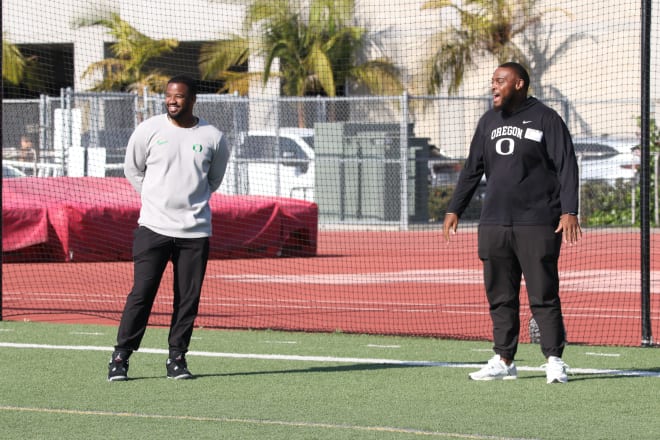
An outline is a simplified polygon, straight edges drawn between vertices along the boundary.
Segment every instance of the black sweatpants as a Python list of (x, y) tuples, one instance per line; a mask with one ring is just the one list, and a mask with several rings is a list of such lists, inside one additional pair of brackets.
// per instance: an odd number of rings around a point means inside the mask
[(520, 324), (520, 301), (519, 296), (522, 276), (524, 275), (531, 312), (538, 325), (541, 336), (541, 349), (544, 355), (561, 357), (565, 343), (565, 332), (559, 294), (558, 262), (563, 234), (554, 232), (555, 228), (551, 226), (512, 226), (480, 225), (478, 235), (478, 253), (483, 265), (485, 287), (493, 326), (494, 352), (505, 358), (514, 360), (519, 340)]
[(130, 353), (138, 349), (145, 333), (152, 308), (164, 271), (169, 261), (172, 260), (174, 277), (173, 290), (174, 294), (172, 315), (168, 340), (170, 355), (187, 352), (193, 331), (194, 321), (198, 312), (201, 290), (209, 254), (209, 237), (197, 238), (173, 238), (158, 234), (145, 227), (139, 227), (134, 232), (133, 252), (134, 270), (134, 285), (127, 298), (118, 330), (116, 350)]

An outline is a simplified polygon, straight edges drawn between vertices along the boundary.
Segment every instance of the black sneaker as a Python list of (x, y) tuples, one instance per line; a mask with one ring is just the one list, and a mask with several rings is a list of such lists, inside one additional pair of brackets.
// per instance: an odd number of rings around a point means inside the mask
[(182, 354), (174, 358), (168, 358), (166, 363), (167, 371), (167, 377), (173, 379), (192, 379), (193, 376), (187, 367), (187, 363), (184, 355)]
[(108, 366), (108, 381), (124, 381), (128, 380), (127, 372), (129, 367), (129, 363), (126, 355), (122, 353), (118, 352), (114, 352)]

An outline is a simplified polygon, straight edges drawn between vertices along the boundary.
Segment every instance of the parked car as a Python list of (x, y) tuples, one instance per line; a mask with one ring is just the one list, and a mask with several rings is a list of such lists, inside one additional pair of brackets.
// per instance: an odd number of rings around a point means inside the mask
[[(458, 180), (459, 175), (464, 166), (466, 158), (456, 158), (450, 157), (438, 151), (434, 151), (429, 158), (429, 182), (432, 187), (455, 186)], [(486, 179), (484, 174), (479, 185), (472, 199), (482, 200), (485, 196), (486, 188)]]
[(237, 144), (233, 147), (224, 182), (219, 191), (232, 194), (268, 195), (302, 199), (314, 201), (315, 171), (313, 142), (314, 138), (314, 129), (285, 127), (276, 132), (270, 131), (251, 131), (239, 134)]
[(461, 170), (466, 159), (462, 159), (450, 157), (438, 151), (433, 151), (429, 158), (429, 182), (432, 187), (450, 185), (455, 185)]
[(576, 154), (579, 160), (580, 168), (580, 177), (582, 181), (603, 181), (613, 185), (618, 180), (630, 181), (636, 178), (640, 163), (638, 141), (634, 139), (613, 139), (604, 137), (602, 138), (577, 138), (573, 140)]
[(5, 164), (3, 162), (2, 167), (2, 177), (4, 178), (8, 178), (25, 177), (26, 175), (24, 172), (17, 168), (11, 165)]

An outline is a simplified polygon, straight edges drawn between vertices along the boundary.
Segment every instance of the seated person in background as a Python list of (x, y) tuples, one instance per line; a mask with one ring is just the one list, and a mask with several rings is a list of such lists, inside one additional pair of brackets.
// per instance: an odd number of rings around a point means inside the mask
[(36, 161), (36, 151), (34, 148), (32, 138), (28, 135), (22, 135), (20, 142), (20, 149), (18, 153), (19, 160), (32, 162)]
[(33, 145), (32, 137), (27, 134), (21, 136), (20, 143), (20, 147), (17, 152), (16, 157), (19, 161), (25, 162), (31, 164), (30, 166), (22, 166), (21, 169), (27, 176), (36, 175), (36, 163), (38, 159), (37, 153), (37, 149)]

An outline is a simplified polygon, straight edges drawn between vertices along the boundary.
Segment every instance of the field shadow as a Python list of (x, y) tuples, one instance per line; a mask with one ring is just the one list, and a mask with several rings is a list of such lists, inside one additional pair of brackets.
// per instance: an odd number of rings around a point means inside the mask
[(363, 371), (369, 371), (395, 369), (416, 368), (425, 368), (432, 367), (435, 365), (415, 364), (386, 364), (359, 363), (355, 364), (330, 366), (321, 366), (305, 368), (276, 370), (256, 371), (225, 373), (211, 373), (194, 375), (199, 378), (206, 377), (221, 377), (244, 376), (260, 375), (283, 374), (316, 373), (337, 373)]

